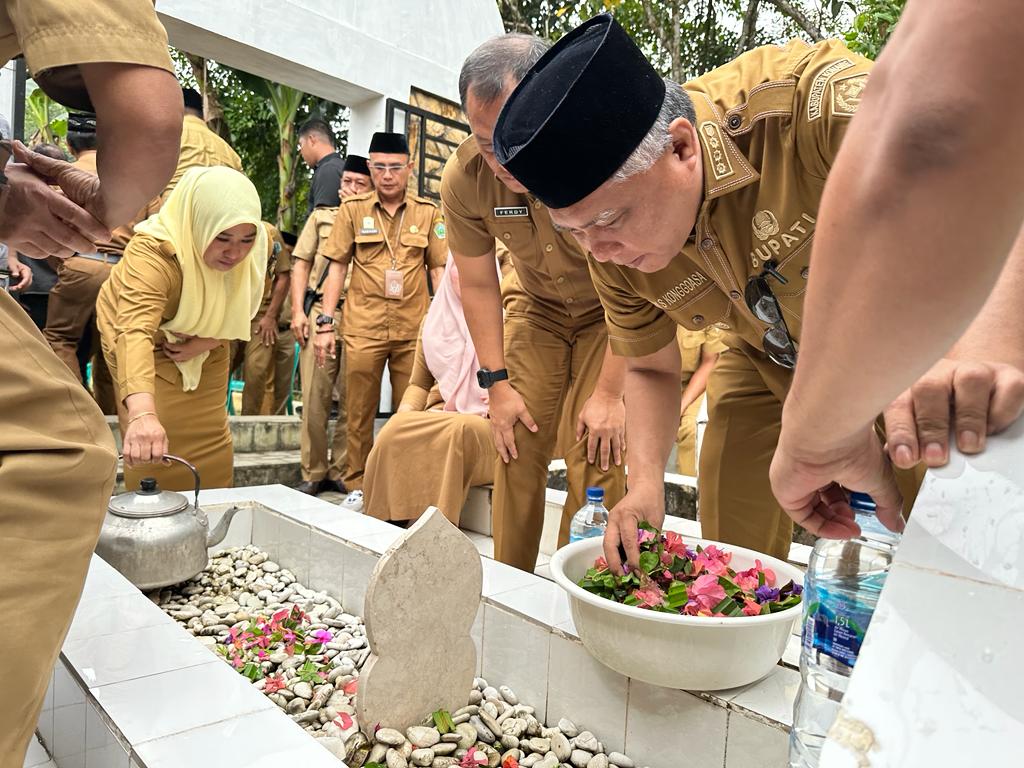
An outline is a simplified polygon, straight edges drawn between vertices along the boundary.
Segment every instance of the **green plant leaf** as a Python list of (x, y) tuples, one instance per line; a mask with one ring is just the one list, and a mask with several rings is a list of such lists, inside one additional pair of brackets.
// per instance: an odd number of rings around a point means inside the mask
[(641, 570), (649, 574), (650, 574), (660, 566), (660, 560), (657, 553), (648, 551), (646, 552), (642, 552), (639, 558), (639, 565)]

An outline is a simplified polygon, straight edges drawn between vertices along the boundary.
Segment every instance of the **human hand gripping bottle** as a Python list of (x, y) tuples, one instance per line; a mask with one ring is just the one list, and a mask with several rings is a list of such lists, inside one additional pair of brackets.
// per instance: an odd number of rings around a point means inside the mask
[(577, 511), (571, 520), (569, 539), (570, 543), (593, 537), (603, 537), (608, 524), (608, 511), (604, 505), (604, 490), (599, 487), (588, 487), (586, 491), (587, 500), (584, 506)]
[(790, 768), (816, 768), (828, 732), (836, 716), (901, 536), (883, 527), (875, 515), (875, 504), (869, 495), (853, 492), (849, 501), (861, 530), (861, 537), (847, 540), (818, 539), (809, 560), (804, 583), (802, 648), (800, 662), (801, 684), (796, 697), (790, 743)]

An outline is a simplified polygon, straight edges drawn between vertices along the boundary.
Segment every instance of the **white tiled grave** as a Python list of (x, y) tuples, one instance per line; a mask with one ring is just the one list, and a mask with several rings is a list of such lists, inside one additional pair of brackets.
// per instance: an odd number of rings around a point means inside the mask
[[(278, 766), (284, 756), (309, 768), (343, 765), (241, 677), (175, 623), (100, 558), (94, 557), (82, 601), (59, 661), (37, 730), (58, 768), (217, 768), (227, 765)], [(601, 665), (586, 652), (575, 632), (566, 595), (555, 583), (484, 558), (483, 595), (472, 634), (478, 646), (478, 672), (491, 683), (508, 685), (549, 724), (565, 717), (597, 734), (609, 751), (621, 751), (648, 768), (784, 768), (787, 758), (787, 735), (799, 674), (783, 662), (767, 679), (741, 689), (712, 693), (695, 693), (655, 687), (627, 678)], [(402, 533), (401, 529), (279, 485), (202, 492), (201, 501), (214, 525), (229, 505), (241, 506), (221, 547), (254, 544), (287, 567), (306, 585), (341, 600), (347, 611), (361, 615), (368, 579), (378, 559)], [(692, 534), (693, 521), (671, 521)]]

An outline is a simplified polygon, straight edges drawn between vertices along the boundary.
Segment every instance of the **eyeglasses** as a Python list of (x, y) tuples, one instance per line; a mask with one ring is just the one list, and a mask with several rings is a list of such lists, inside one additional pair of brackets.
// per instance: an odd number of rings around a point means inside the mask
[(745, 288), (745, 299), (748, 306), (757, 319), (770, 325), (763, 336), (762, 345), (767, 356), (776, 364), (791, 370), (796, 367), (797, 353), (794, 343), (786, 325), (781, 308), (767, 280), (769, 275), (777, 279), (783, 284), (789, 283), (787, 279), (776, 270), (774, 261), (768, 261), (762, 274), (750, 278)]
[(389, 172), (393, 174), (397, 174), (407, 167), (405, 164), (393, 164), (369, 163), (369, 168), (384, 175)]

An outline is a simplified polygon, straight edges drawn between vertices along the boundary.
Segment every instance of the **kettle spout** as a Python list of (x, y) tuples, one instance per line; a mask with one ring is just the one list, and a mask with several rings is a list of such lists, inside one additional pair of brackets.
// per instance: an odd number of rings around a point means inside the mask
[(226, 536), (229, 526), (234, 516), (239, 510), (239, 506), (231, 506), (223, 515), (215, 527), (208, 533), (206, 542), (207, 548), (211, 548), (220, 544)]

